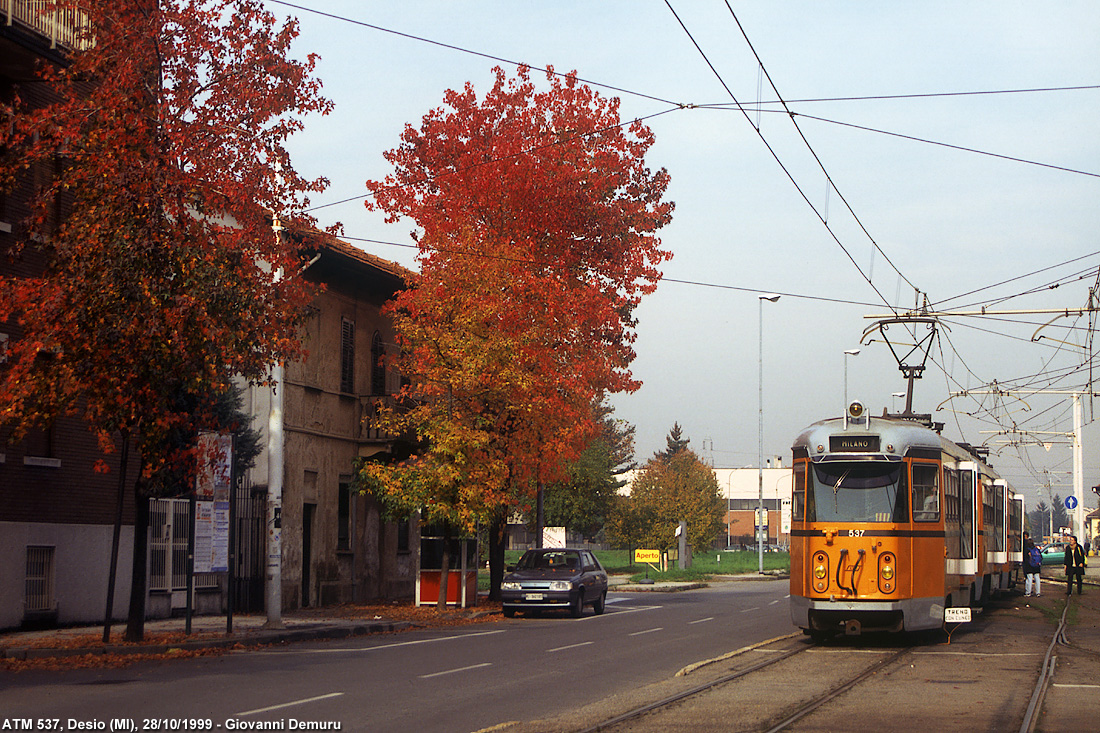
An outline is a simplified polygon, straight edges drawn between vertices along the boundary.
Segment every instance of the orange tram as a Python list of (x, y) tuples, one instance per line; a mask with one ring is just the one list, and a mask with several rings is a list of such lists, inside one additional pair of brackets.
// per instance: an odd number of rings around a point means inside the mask
[(801, 432), (793, 446), (793, 472), (790, 602), (793, 623), (815, 638), (872, 631), (908, 631), (941, 628), (947, 607), (981, 607), (992, 594), (1014, 586), (1022, 560), (1023, 501), (974, 449), (948, 441), (925, 424), (895, 417), (870, 418), (858, 401), (849, 405), (845, 417), (817, 422)]

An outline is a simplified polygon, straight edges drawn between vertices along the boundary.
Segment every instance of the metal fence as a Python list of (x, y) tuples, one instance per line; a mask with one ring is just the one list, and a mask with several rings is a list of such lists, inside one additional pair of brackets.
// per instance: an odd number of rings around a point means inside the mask
[(54, 546), (27, 546), (27, 552), (25, 582), (25, 613), (38, 613), (54, 611), (56, 607), (56, 601), (54, 591)]
[[(149, 573), (149, 590), (154, 591), (186, 591), (188, 568), (188, 539), (190, 528), (190, 508), (188, 499), (174, 498), (170, 499), (150, 499), (150, 525), (151, 531)], [(218, 587), (218, 573), (196, 573), (194, 577), (194, 588)]]

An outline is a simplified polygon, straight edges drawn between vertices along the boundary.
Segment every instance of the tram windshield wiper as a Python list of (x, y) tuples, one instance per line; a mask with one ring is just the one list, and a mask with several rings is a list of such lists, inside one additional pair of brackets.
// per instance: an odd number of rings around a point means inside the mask
[(841, 485), (851, 472), (852, 468), (848, 468), (838, 479), (833, 487), (834, 501), (834, 512), (839, 512), (838, 499), (838, 492)]

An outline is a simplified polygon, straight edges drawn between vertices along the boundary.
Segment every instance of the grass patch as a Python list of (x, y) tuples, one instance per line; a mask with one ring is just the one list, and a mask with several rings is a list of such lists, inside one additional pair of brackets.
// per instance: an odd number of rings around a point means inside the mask
[[(610, 575), (630, 575), (633, 582), (648, 577), (658, 581), (697, 582), (704, 581), (715, 575), (734, 575), (758, 572), (758, 555), (755, 551), (708, 552), (695, 555), (691, 568), (681, 571), (673, 566), (666, 572), (660, 572), (645, 564), (632, 563), (632, 552), (628, 550), (603, 550), (593, 552)], [(769, 572), (790, 572), (790, 553), (764, 553), (764, 571)], [(505, 553), (505, 565), (515, 565), (523, 554), (523, 550), (510, 550)], [(479, 574), (479, 590), (489, 590), (489, 574), (487, 568), (482, 568)]]

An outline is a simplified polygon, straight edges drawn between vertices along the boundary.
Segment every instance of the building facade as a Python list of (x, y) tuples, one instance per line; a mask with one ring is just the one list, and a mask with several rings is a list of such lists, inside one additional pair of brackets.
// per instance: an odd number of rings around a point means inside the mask
[[(118, 512), (119, 453), (103, 455), (94, 436), (78, 418), (64, 417), (14, 443), (9, 432), (0, 430), (0, 629), (29, 624), (96, 622), (104, 619), (114, 522)], [(17, 96), (33, 108), (49, 103), (51, 90), (34, 79), (38, 62), (61, 64), (76, 41), (77, 16), (56, 13), (40, 14), (37, 3), (0, 3), (0, 101), (9, 102)], [(0, 274), (10, 277), (30, 277), (41, 271), (45, 263), (42, 252), (30, 247), (15, 255), (13, 250), (35, 189), (53, 172), (42, 168), (22, 172), (13, 189), (0, 197)], [(113, 610), (117, 619), (124, 616), (130, 590), (133, 507), (130, 492), (125, 490)], [(0, 322), (0, 369), (8, 341), (20, 337), (16, 324)], [(109, 473), (96, 473), (92, 466), (101, 458), (111, 468)], [(136, 459), (129, 464), (127, 476), (135, 477)], [(55, 215), (63, 215), (64, 202), (59, 202)]]
[[(414, 595), (418, 549), (416, 522), (386, 522), (376, 501), (353, 490), (355, 460), (399, 449), (399, 442), (370, 428), (370, 418), (379, 405), (391, 401), (401, 386), (401, 376), (385, 363), (394, 353), (393, 327), (381, 308), (405, 283), (406, 271), (394, 264), (372, 256), (334, 238), (320, 237), (316, 259), (302, 275), (322, 286), (302, 335), (306, 359), (285, 366), (283, 385), (283, 449), (281, 536), (282, 605), (286, 609), (386, 598), (410, 598)], [(253, 427), (264, 434), (263, 444), (268, 446), (272, 403), (270, 387), (249, 387), (246, 409), (254, 418)], [(247, 478), (254, 491), (266, 492), (271, 483), (271, 451), (265, 448)]]

